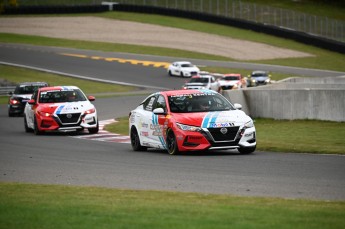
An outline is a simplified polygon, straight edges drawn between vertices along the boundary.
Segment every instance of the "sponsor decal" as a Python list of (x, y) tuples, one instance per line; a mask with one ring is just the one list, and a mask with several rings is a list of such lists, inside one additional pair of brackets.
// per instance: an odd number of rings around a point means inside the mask
[(234, 123), (226, 122), (224, 123), (210, 123), (209, 127), (214, 128), (227, 127), (231, 127), (236, 125)]
[(141, 123), (141, 127), (144, 128), (148, 128), (148, 124), (146, 123)]
[(149, 137), (149, 133), (146, 131), (141, 131), (140, 135), (143, 136), (147, 137), (148, 135)]

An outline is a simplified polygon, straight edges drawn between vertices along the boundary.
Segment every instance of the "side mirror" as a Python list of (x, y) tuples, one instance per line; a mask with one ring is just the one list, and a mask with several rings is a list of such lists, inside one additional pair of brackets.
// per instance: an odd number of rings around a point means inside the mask
[(12, 96), (13, 94), (13, 92), (11, 91), (7, 93), (9, 94), (7, 95)]
[(240, 110), (242, 110), (242, 105), (238, 103), (234, 103), (234, 105), (235, 109)]
[(161, 115), (166, 113), (165, 112), (163, 108), (157, 108), (153, 110), (153, 113), (157, 115)]
[(89, 101), (95, 101), (95, 97), (93, 96), (89, 96), (87, 97)]
[(31, 105), (34, 105), (35, 104), (35, 100), (34, 99), (30, 99), (27, 103)]

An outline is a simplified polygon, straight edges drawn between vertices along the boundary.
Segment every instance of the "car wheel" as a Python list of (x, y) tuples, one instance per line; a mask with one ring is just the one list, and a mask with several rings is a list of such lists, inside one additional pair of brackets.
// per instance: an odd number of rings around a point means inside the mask
[(167, 134), (166, 142), (168, 153), (171, 155), (175, 155), (179, 153), (179, 152), (176, 139), (175, 135), (172, 130), (169, 130)]
[(39, 130), (38, 125), (36, 118), (35, 116), (34, 118), (34, 131), (35, 135), (39, 135), (42, 134), (42, 131)]
[(168, 72), (169, 76), (173, 76), (172, 72), (169, 70)]
[(91, 134), (95, 134), (99, 132), (99, 124), (97, 119), (97, 126), (94, 128), (88, 128), (89, 133)]
[(143, 146), (140, 143), (140, 141), (138, 133), (135, 127), (132, 127), (131, 130), (130, 137), (132, 149), (135, 151), (144, 151), (148, 148)]
[(8, 112), (8, 116), (10, 117), (14, 117), (14, 113), (12, 113), (9, 109)]
[(256, 149), (256, 146), (252, 147), (244, 147), (238, 148), (238, 151), (242, 154), (249, 154), (253, 153)]
[(180, 74), (181, 77), (184, 77), (184, 75), (182, 71)]
[(26, 115), (24, 113), (24, 124), (25, 132), (30, 132), (33, 130), (28, 127)]

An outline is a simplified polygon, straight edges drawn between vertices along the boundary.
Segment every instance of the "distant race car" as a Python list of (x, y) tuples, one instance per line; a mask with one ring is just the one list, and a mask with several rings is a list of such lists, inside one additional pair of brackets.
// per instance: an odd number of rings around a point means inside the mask
[(178, 62), (174, 62), (168, 67), (167, 71), (170, 76), (173, 76), (190, 77), (194, 75), (197, 75), (200, 71), (200, 69), (196, 66), (190, 62), (186, 61), (176, 61)]
[(21, 115), (23, 114), (26, 103), (30, 100), (33, 93), (33, 92), (39, 88), (48, 86), (48, 83), (44, 82), (24, 82), (17, 85), (13, 93), (10, 93), (10, 96), (8, 102), (8, 116), (11, 117), (15, 115)]
[(218, 81), (216, 81), (215, 77), (211, 75), (203, 74), (202, 75), (198, 75), (192, 76), (192, 77), (189, 82), (184, 84), (182, 88), (183, 89), (208, 89), (216, 91), (218, 91), (219, 87)]
[(222, 90), (228, 90), (241, 89), (241, 88), (246, 86), (247, 85), (243, 85), (243, 80), (241, 74), (233, 73), (229, 74), (224, 74), (222, 78), (220, 78), (218, 82), (219, 84), (219, 88)]
[(249, 76), (248, 74), (247, 86), (249, 87), (253, 87), (262, 85), (266, 85), (271, 83), (271, 77), (268, 72), (264, 71), (253, 71)]
[(194, 151), (237, 149), (242, 154), (249, 154), (255, 151), (256, 147), (256, 130), (252, 119), (241, 110), (241, 104), (231, 104), (227, 99), (217, 92), (209, 90), (174, 90), (158, 92), (150, 95), (129, 114), (129, 133), (133, 150), (138, 151), (145, 150), (149, 148), (165, 149), (170, 154), (178, 154), (179, 152)]
[(26, 132), (34, 131), (35, 134), (40, 134), (44, 132), (53, 131), (65, 132), (76, 131), (87, 129), (92, 134), (99, 132), (99, 125), (95, 106), (90, 102), (96, 99), (92, 96), (86, 97), (84, 93), (76, 86), (55, 86), (53, 87), (46, 87), (36, 90), (33, 95), (31, 100), (29, 100), (25, 107), (24, 116), (24, 124)]

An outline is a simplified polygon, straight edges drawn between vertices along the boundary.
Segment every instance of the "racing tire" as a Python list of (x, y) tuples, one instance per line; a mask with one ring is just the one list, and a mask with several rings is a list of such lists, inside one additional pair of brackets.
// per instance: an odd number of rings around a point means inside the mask
[(131, 130), (130, 135), (131, 145), (133, 150), (136, 151), (146, 151), (147, 149), (147, 147), (142, 146), (140, 143), (140, 139), (137, 131), (135, 127), (132, 127)]
[(99, 131), (99, 123), (97, 119), (97, 126), (94, 128), (88, 128), (88, 132), (91, 134), (97, 134)]
[(177, 143), (175, 135), (173, 131), (172, 130), (168, 130), (167, 135), (166, 142), (167, 150), (170, 155), (175, 155), (179, 154), (178, 146)]
[(184, 77), (184, 75), (182, 71), (180, 74), (181, 77)]
[(31, 132), (32, 132), (32, 129), (28, 127), (26, 115), (24, 113), (24, 124), (25, 132), (28, 132), (26, 133)]
[(34, 119), (34, 134), (37, 135), (41, 135), (42, 133), (43, 132), (39, 130), (37, 120), (35, 116)]
[(238, 148), (238, 150), (240, 153), (241, 154), (246, 155), (244, 154), (249, 154), (253, 153), (256, 149), (256, 146), (252, 147), (244, 147)]
[(9, 111), (8, 112), (8, 117), (14, 117), (15, 116), (14, 113), (13, 113)]
[(168, 73), (169, 76), (173, 76), (172, 72), (169, 70)]

